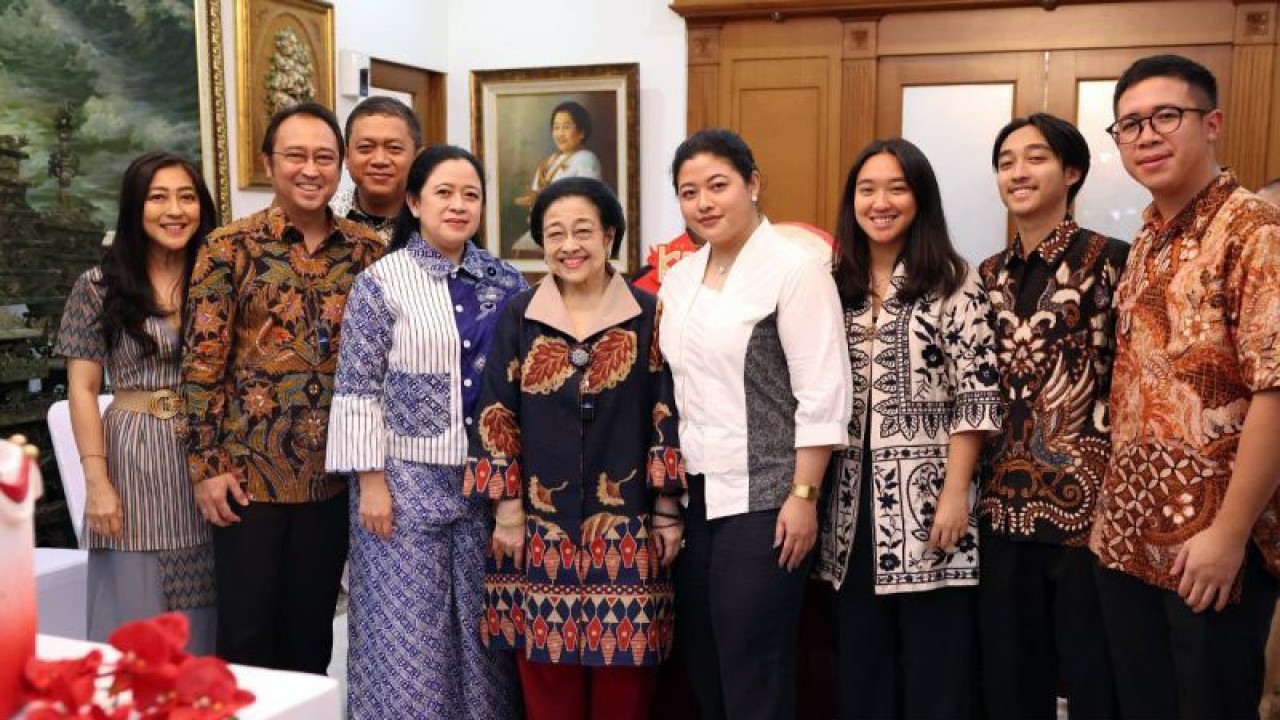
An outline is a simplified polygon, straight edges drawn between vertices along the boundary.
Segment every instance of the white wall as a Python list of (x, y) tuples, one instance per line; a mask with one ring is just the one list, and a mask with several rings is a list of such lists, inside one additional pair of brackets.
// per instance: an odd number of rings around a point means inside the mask
[[(380, 59), (442, 72), (448, 69), (448, 23), (450, 0), (330, 0), (334, 6), (336, 51), (351, 50)], [(270, 202), (271, 194), (268, 190), (242, 190), (238, 188), (236, 67), (234, 0), (223, 0), (223, 36), (228, 120), (232, 214), (239, 217), (263, 208)], [(342, 123), (357, 101), (339, 96), (336, 111)]]
[[(337, 50), (354, 50), (376, 58), (447, 73), (447, 130), (449, 142), (470, 148), (470, 70), (634, 62), (641, 66), (639, 87), (642, 252), (651, 244), (667, 241), (682, 232), (683, 224), (671, 187), (668, 169), (672, 154), (685, 135), (686, 89), (685, 21), (669, 9), (667, 0), (372, 0), (334, 0)], [(270, 200), (270, 192), (237, 190), (234, 1), (224, 0), (223, 6), (233, 210), (237, 217), (264, 207)], [(338, 114), (341, 121), (355, 104), (339, 97)]]

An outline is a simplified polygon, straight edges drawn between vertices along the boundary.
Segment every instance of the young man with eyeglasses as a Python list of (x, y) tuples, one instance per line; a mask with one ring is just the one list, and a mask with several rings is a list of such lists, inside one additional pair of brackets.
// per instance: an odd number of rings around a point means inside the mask
[(1088, 144), (1075, 125), (1051, 115), (1038, 113), (1013, 120), (997, 135), (991, 155), (997, 187), (1018, 232), (1008, 248), (983, 262), (979, 268), (994, 310), (1001, 389), (1007, 412), (1001, 432), (990, 440), (982, 464), (978, 506), (982, 552), (978, 604), (986, 715), (993, 720), (1051, 720), (1057, 716), (1058, 679), (1065, 679), (1071, 716), (1097, 719), (1118, 717), (1112, 670), (1094, 578), (1095, 561), (1086, 546), (1110, 452), (1107, 405), (1114, 348), (1114, 293), (1130, 246), (1077, 225), (1069, 210), (1088, 174), (1091, 162)]
[(1120, 78), (1113, 96), (1117, 120), (1110, 128), (1127, 171), (1153, 195), (1116, 293), (1117, 343), (1111, 394), (1112, 453), (1090, 542), (1100, 564), (1096, 574), (1124, 717), (1255, 717), (1262, 688), (1264, 644), (1277, 593), (1275, 573), (1280, 569), (1280, 455), (1274, 447), (1280, 435), (1280, 211), (1240, 187), (1232, 172), (1220, 166), (1213, 147), (1225, 124), (1213, 75), (1199, 64), (1179, 56), (1154, 56), (1137, 61)]
[(325, 107), (308, 101), (277, 112), (267, 126), (261, 155), (274, 192), (273, 206), (215, 230), (202, 244), (191, 274), (184, 334), (181, 390), (187, 421), (188, 464), (197, 504), (214, 527), (215, 570), (218, 589), (217, 654), (231, 662), (324, 674), (331, 658), (333, 616), (348, 540), (346, 479), (324, 472), (328, 420), (344, 305), (355, 276), (379, 257), (384, 246), (369, 227), (333, 215), (328, 206), (337, 186), (344, 146), (336, 117)]

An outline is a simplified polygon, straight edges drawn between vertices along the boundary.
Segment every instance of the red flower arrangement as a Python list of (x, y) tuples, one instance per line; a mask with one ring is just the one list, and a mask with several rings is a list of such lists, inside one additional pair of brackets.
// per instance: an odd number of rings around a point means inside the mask
[[(28, 699), (25, 720), (55, 720), (61, 718), (90, 718), (94, 720), (130, 720), (141, 718), (160, 720), (225, 720), (256, 700), (252, 693), (239, 688), (226, 662), (215, 657), (195, 657), (185, 652), (189, 630), (187, 618), (179, 613), (168, 613), (151, 619), (124, 624), (109, 637), (109, 643), (122, 653), (116, 662), (104, 664), (102, 652), (95, 649), (80, 659), (47, 661), (32, 657), (25, 667), (24, 677)], [(105, 686), (105, 693), (99, 692), (99, 686)]]

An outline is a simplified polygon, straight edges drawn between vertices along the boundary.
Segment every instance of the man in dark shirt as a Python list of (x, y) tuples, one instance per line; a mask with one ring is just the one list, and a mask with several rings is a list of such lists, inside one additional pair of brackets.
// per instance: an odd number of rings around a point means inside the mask
[(335, 214), (364, 224), (373, 229), (385, 243), (389, 242), (399, 213), (404, 203), (408, 173), (414, 159), (423, 146), (423, 136), (419, 119), (412, 109), (400, 101), (386, 96), (372, 96), (359, 103), (348, 116), (345, 127), (347, 141), (346, 167), (355, 187), (337, 192), (329, 203)]
[(1065, 679), (1072, 717), (1103, 718), (1118, 715), (1110, 663), (1087, 541), (1109, 453), (1107, 414), (1114, 330), (1112, 295), (1129, 251), (1126, 244), (1078, 227), (1068, 211), (1090, 168), (1087, 142), (1072, 124), (1045, 113), (1013, 120), (997, 136), (991, 156), (1000, 194), (1019, 231), (1008, 249), (982, 262), (980, 271), (997, 315), (996, 330), (1002, 389), (1008, 413), (1002, 432), (991, 440), (984, 462), (980, 499), (982, 578), (979, 588), (984, 687), (987, 711), (992, 718), (1055, 718), (1058, 678)]
[(215, 230), (201, 245), (190, 280), (181, 381), (190, 474), (202, 513), (213, 524), (218, 603), (217, 653), (227, 660), (245, 664), (324, 674), (332, 650), (332, 621), (348, 539), (346, 480), (324, 472), (328, 422), (344, 306), (355, 276), (378, 258), (384, 246), (369, 228), (332, 214), (327, 205), (336, 189), (343, 150), (340, 128), (331, 111), (315, 103), (303, 103), (274, 114), (267, 128), (261, 155), (275, 193), (273, 206)]

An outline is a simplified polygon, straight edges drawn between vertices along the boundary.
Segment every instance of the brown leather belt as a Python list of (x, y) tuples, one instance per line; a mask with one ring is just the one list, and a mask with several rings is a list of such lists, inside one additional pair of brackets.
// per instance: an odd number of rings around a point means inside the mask
[(111, 407), (124, 411), (149, 414), (160, 420), (168, 420), (179, 414), (181, 404), (178, 393), (171, 389), (164, 389), (155, 391), (135, 390), (118, 390), (114, 395)]

